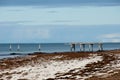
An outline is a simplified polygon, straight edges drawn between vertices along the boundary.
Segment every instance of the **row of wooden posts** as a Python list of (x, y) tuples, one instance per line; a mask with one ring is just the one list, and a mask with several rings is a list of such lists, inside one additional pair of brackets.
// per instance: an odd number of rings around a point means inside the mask
[[(12, 51), (12, 45), (10, 43), (9, 51)], [(20, 45), (18, 43), (17, 50), (18, 51), (20, 51)], [(40, 52), (41, 48), (41, 45), (39, 44), (38, 49)]]
[(98, 51), (103, 51), (103, 44), (101, 43), (70, 43), (70, 49), (71, 51), (75, 51), (76, 49), (76, 45), (79, 45), (80, 46), (80, 50), (81, 52), (85, 52), (85, 48), (86, 50), (85, 45), (88, 45), (89, 51), (92, 52), (93, 52), (93, 45), (97, 44), (98, 46)]
[[(96, 44), (98, 45), (98, 49), (99, 51), (103, 51), (103, 44), (101, 43), (70, 43), (70, 51), (75, 51), (76, 49), (76, 45), (80, 45), (80, 51), (84, 52), (86, 48), (85, 49), (85, 45), (88, 45), (89, 49), (89, 51), (93, 51), (93, 45)], [(18, 43), (17, 50), (18, 51), (20, 51), (20, 45)], [(41, 49), (41, 45), (39, 43), (38, 48), (39, 52)], [(12, 47), (10, 43), (9, 51), (12, 51)]]

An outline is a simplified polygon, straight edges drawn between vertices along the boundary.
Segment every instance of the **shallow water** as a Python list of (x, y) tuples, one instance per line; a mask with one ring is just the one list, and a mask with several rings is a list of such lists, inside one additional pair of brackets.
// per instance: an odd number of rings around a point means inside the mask
[[(35, 52), (39, 52), (39, 48), (40, 48), (40, 52), (49, 52), (47, 53), (56, 52), (66, 52), (70, 51), (70, 45), (69, 45), (66, 43), (40, 43), (42, 44), (36, 43), (16, 43), (12, 44), (13, 43), (9, 44), (0, 44), (0, 58), (7, 57), (11, 56), (9, 57), (13, 56), (8, 54), (13, 53), (19, 53), (26, 54)], [(103, 43), (103, 46), (104, 50), (120, 49), (120, 43)], [(95, 48), (92, 50), (97, 51), (98, 49), (98, 45), (95, 44), (93, 47)], [(80, 49), (79, 45), (76, 45), (76, 51), (79, 51)], [(89, 51), (88, 46), (89, 45), (85, 45), (86, 49), (84, 50)], [(10, 47), (11, 45), (11, 49), (10, 51)], [(18, 51), (18, 47), (19, 45), (19, 49)]]

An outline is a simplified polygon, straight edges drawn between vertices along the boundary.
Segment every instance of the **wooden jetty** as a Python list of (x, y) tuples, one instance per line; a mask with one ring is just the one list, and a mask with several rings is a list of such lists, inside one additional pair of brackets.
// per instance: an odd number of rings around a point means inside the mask
[(70, 45), (70, 49), (71, 51), (75, 51), (76, 49), (76, 45), (79, 45), (80, 46), (80, 50), (81, 52), (85, 52), (86, 47), (84, 46), (87, 45), (88, 45), (89, 51), (89, 52), (93, 52), (93, 45), (98, 45), (98, 51), (103, 51), (103, 43), (85, 43), (79, 42), (81, 43), (69, 43)]

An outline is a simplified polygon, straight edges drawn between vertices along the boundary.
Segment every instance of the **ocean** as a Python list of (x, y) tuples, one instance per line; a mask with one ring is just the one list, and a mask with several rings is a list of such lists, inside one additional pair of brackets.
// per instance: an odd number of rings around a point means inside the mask
[[(70, 50), (70, 45), (66, 43), (40, 43), (42, 44), (38, 43), (13, 43), (9, 44), (5, 43), (7, 44), (0, 44), (0, 59), (3, 58), (18, 56), (20, 54), (26, 54), (36, 52), (45, 52), (49, 53), (56, 52), (69, 52)], [(120, 43), (103, 43), (103, 49), (106, 50), (120, 49)], [(96, 51), (98, 50), (98, 45), (93, 45), (93, 50)], [(80, 51), (80, 49), (79, 45), (76, 45), (76, 51)], [(88, 45), (85, 45), (86, 48), (84, 49), (87, 51), (89, 51)], [(18, 55), (10, 55), (10, 53), (18, 53)], [(39, 49), (40, 47), (40, 51)]]

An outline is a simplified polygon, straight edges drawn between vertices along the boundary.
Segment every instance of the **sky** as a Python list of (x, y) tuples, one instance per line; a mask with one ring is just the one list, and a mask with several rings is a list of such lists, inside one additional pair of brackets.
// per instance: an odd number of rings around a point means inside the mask
[(73, 42), (120, 42), (120, 0), (0, 0), (0, 43), (54, 43)]

